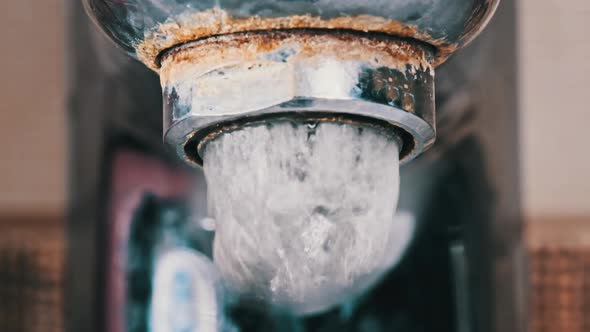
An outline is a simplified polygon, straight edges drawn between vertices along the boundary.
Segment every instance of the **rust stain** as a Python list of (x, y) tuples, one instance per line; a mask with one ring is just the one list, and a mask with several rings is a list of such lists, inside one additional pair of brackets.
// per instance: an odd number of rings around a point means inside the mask
[[(160, 78), (163, 85), (169, 84), (188, 74), (199, 72), (203, 73), (224, 64), (233, 63), (258, 62), (265, 55), (291, 47), (296, 49), (296, 55), (292, 59), (298, 59), (312, 57), (318, 55), (337, 58), (344, 61), (349, 60), (358, 60), (376, 67), (387, 67), (397, 69), (403, 72), (409, 71), (414, 73), (418, 71), (432, 72), (433, 54), (426, 48), (404, 39), (380, 36), (360, 36), (356, 34), (343, 32), (322, 34), (314, 32), (298, 31), (288, 32), (274, 31), (264, 31), (220, 36), (201, 40), (174, 48), (162, 56), (160, 72)], [(291, 57), (285, 61), (291, 61)]]
[(437, 48), (435, 60), (431, 63), (435, 66), (443, 62), (459, 46), (455, 44), (449, 44), (443, 39), (435, 39), (427, 33), (419, 30), (414, 26), (408, 25), (398, 21), (375, 16), (366, 15), (339, 17), (331, 19), (327, 19), (306, 15), (291, 16), (274, 18), (263, 18), (256, 16), (245, 18), (234, 18), (225, 11), (218, 8), (209, 10), (177, 16), (173, 21), (161, 24), (146, 34), (143, 39), (135, 46), (138, 58), (153, 70), (158, 71), (160, 67), (158, 58), (161, 53), (177, 45), (209, 37), (246, 32), (261, 31), (310, 29), (341, 30), (349, 30), (361, 32), (378, 32), (400, 37), (412, 38), (429, 44)]

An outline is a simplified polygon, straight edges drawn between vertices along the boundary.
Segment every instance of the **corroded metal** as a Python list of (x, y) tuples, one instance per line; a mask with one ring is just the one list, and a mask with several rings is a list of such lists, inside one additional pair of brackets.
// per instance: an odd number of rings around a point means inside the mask
[(400, 0), (375, 0), (369, 1), (347, 0), (293, 0), (289, 1), (261, 0), (225, 0), (221, 1), (207, 0), (180, 1), (174, 0), (85, 0), (87, 10), (109, 36), (130, 53), (136, 56), (153, 69), (158, 69), (157, 57), (160, 53), (176, 45), (198, 39), (224, 34), (248, 31), (297, 29), (306, 28), (351, 30), (363, 32), (379, 32), (397, 36), (410, 37), (430, 44), (437, 47), (436, 63), (442, 63), (450, 53), (471, 41), (489, 21), (500, 0), (418, 0), (414, 1)]
[(174, 49), (163, 55), (160, 76), (164, 94), (164, 121), (165, 139), (181, 157), (200, 164), (201, 160), (192, 145), (199, 145), (201, 139), (216, 131), (225, 130), (261, 120), (268, 121), (278, 117), (323, 120), (336, 118), (368, 123), (380, 123), (399, 133), (403, 142), (400, 157), (406, 163), (433, 144), (435, 137), (433, 51), (427, 46), (408, 40), (386, 36), (369, 36), (346, 32), (326, 33), (319, 31), (287, 32), (264, 32), (237, 34), (210, 38), (190, 43)]
[[(443, 40), (434, 39), (429, 33), (422, 32), (414, 26), (404, 24), (398, 21), (385, 19), (381, 17), (366, 15), (336, 17), (331, 19), (324, 19), (307, 15), (302, 15), (272, 18), (251, 17), (247, 18), (234, 18), (224, 11), (217, 8), (209, 11), (186, 14), (172, 23), (164, 23), (149, 31), (143, 40), (135, 46), (138, 58), (152, 69), (156, 70), (160, 69), (159, 55), (174, 46), (209, 37), (246, 32), (263, 31), (291, 31), (305, 29), (336, 31), (340, 30), (362, 32), (383, 33), (399, 37), (413, 38), (443, 48), (456, 46), (445, 44)], [(436, 61), (442, 62), (449, 53), (445, 52), (437, 54), (442, 58)]]
[(432, 145), (435, 137), (433, 68), (445, 61), (450, 54), (473, 39), (487, 23), (495, 11), (499, 0), (386, 0), (364, 1), (340, 0), (297, 0), (281, 1), (261, 0), (187, 1), (165, 0), (85, 0), (86, 9), (109, 36), (150, 68), (160, 74), (165, 101), (164, 118), (165, 138), (183, 158), (199, 162), (200, 157), (187, 158), (185, 146), (188, 142), (207, 135), (208, 131), (273, 115), (282, 116), (286, 113), (304, 113), (317, 119), (318, 114), (361, 117), (390, 124), (393, 130), (404, 132), (401, 161), (408, 162)]

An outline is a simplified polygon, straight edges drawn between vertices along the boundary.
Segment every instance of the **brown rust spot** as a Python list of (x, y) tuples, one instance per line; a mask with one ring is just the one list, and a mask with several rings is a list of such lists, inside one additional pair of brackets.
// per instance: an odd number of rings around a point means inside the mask
[(256, 16), (245, 18), (234, 18), (225, 11), (218, 8), (204, 11), (184, 14), (174, 18), (172, 22), (163, 23), (147, 33), (142, 40), (135, 46), (139, 59), (156, 72), (160, 67), (158, 57), (162, 52), (178, 45), (208, 37), (254, 31), (310, 29), (335, 30), (349, 30), (363, 32), (374, 32), (415, 39), (435, 46), (438, 51), (433, 65), (441, 63), (456, 49), (458, 45), (448, 44), (444, 39), (434, 39), (429, 34), (419, 30), (414, 26), (408, 25), (398, 21), (375, 16), (365, 15), (340, 17), (327, 19), (306, 15), (292, 16), (273, 18), (263, 18)]
[(431, 71), (433, 58), (432, 52), (428, 48), (423, 47), (415, 42), (389, 36), (370, 36), (344, 32), (332, 33), (322, 33), (300, 30), (291, 32), (273, 31), (255, 32), (227, 35), (204, 39), (177, 47), (163, 54), (161, 62), (160, 77), (163, 85), (180, 80), (185, 76), (196, 77), (194, 73), (203, 73), (223, 65), (234, 63), (260, 62), (261, 58), (275, 51), (280, 51), (290, 47), (296, 50), (292, 57), (284, 60), (308, 58), (318, 55), (337, 58), (344, 61), (349, 60), (361, 61), (377, 67), (385, 67), (397, 69), (402, 72)]

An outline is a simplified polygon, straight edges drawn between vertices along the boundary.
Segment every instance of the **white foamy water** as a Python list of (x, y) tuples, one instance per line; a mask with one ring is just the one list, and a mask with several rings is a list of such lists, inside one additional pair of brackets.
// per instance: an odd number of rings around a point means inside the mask
[(297, 313), (308, 313), (321, 311), (361, 293), (385, 271), (384, 265), (391, 260), (387, 253), (391, 241), (396, 241), (394, 218), (399, 192), (399, 150), (396, 141), (376, 130), (332, 123), (322, 123), (315, 125), (281, 122), (272, 124), (246, 128), (223, 135), (207, 145), (204, 157), (204, 166), (208, 187), (209, 216), (215, 220), (214, 261), (229, 286), (237, 291), (287, 307)]

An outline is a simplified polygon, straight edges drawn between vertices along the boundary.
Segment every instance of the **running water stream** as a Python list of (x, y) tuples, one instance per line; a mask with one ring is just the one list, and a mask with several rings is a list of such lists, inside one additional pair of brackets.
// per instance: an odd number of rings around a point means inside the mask
[(387, 251), (390, 241), (395, 240), (394, 219), (399, 191), (399, 150), (397, 140), (383, 131), (369, 127), (327, 122), (313, 123), (298, 123), (285, 120), (247, 127), (222, 135), (207, 145), (204, 154), (204, 167), (208, 188), (209, 215), (215, 222), (214, 260), (223, 277), (233, 290), (286, 307), (297, 313), (309, 313), (323, 310), (357, 295), (371, 285), (387, 268)]

